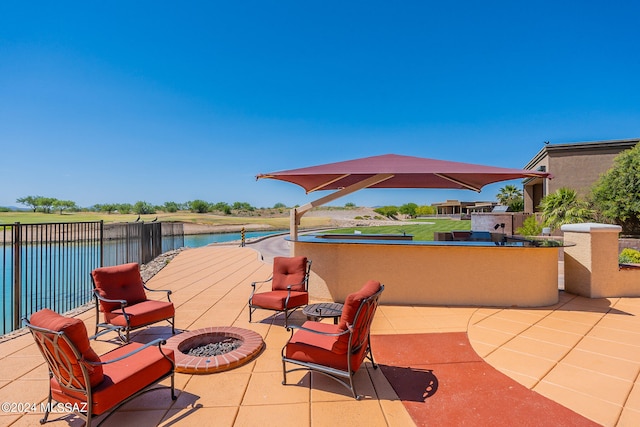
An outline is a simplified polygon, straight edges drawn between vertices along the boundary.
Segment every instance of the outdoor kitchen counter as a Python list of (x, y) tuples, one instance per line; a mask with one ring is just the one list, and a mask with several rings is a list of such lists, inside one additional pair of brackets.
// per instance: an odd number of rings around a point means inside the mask
[(558, 251), (564, 244), (555, 240), (551, 244), (510, 238), (506, 241), (492, 242), (382, 240), (355, 238), (326, 238), (321, 235), (301, 235), (292, 244), (293, 255), (305, 255), (313, 261), (309, 288), (311, 298), (343, 302), (347, 295), (358, 290), (367, 280), (376, 279), (385, 285), (385, 291), (381, 298), (383, 304), (462, 305), (468, 306), (533, 307), (553, 305), (558, 302)]

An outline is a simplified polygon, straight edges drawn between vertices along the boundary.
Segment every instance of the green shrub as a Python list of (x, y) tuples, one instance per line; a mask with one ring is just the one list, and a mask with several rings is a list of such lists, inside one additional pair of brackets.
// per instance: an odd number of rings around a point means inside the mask
[(398, 208), (398, 212), (402, 214), (406, 215), (411, 218), (415, 218), (417, 214), (416, 213), (418, 206), (417, 204), (413, 203), (408, 203), (403, 205)]
[(640, 264), (640, 251), (630, 248), (626, 248), (622, 250), (619, 256), (619, 263), (624, 264)]
[(509, 211), (512, 212), (523, 212), (524, 210), (524, 199), (522, 198), (518, 198), (511, 201), (508, 206), (509, 206)]
[(523, 222), (523, 226), (516, 229), (515, 233), (519, 235), (526, 236), (537, 236), (541, 235), (543, 228), (541, 224), (536, 221), (535, 215), (528, 216)]
[(179, 209), (179, 205), (175, 202), (165, 202), (164, 206), (162, 208), (165, 212), (172, 213), (174, 213), (178, 211)]
[[(190, 206), (189, 207), (192, 212), (197, 213), (206, 213), (209, 211), (210, 205), (205, 201), (199, 199), (188, 202)], [(227, 207), (229, 206), (225, 204), (226, 208)], [(230, 207), (229, 210), (230, 212)]]
[(398, 213), (398, 208), (395, 206), (385, 206), (374, 209), (374, 213), (375, 212), (382, 216), (390, 218), (395, 219), (395, 217)]
[(156, 212), (154, 206), (144, 201), (139, 201), (134, 204), (133, 208), (133, 212), (137, 214), (152, 214)]
[(421, 205), (423, 206), (419, 206), (416, 210), (416, 215), (419, 216), (428, 216), (436, 214), (436, 208), (433, 206)]

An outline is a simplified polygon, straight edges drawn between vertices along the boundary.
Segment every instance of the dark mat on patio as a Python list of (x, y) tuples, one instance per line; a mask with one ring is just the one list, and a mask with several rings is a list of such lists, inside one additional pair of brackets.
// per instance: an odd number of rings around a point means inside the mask
[(597, 426), (597, 424), (567, 408), (523, 386), (492, 367), (476, 354), (469, 342), (466, 333), (435, 333), (433, 334), (383, 335), (371, 336), (374, 358), (415, 422), (418, 426), (449, 425), (470, 425), (511, 426), (516, 425), (539, 426)]

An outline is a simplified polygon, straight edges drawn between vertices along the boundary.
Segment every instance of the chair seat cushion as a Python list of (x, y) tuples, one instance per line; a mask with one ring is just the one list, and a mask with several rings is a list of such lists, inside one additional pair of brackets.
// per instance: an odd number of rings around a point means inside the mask
[[(175, 311), (173, 303), (164, 301), (147, 300), (130, 306), (125, 307), (125, 312), (130, 315), (130, 327), (135, 328), (153, 323), (174, 317)], [(105, 321), (114, 325), (126, 327), (126, 321), (121, 309), (117, 309), (107, 313), (104, 313)]]
[[(285, 308), (285, 302), (287, 297), (288, 291), (284, 290), (276, 290), (267, 292), (254, 294), (251, 301), (251, 305), (266, 309), (283, 311)], [(308, 292), (298, 292), (292, 291), (286, 308), (288, 309), (302, 306), (308, 304)]]
[[(287, 344), (285, 356), (289, 359), (326, 366), (341, 370), (346, 372), (348, 369), (348, 364), (346, 348), (339, 345), (339, 337), (319, 334), (303, 330), (297, 330)], [(328, 334), (341, 333), (337, 325), (318, 322), (308, 321), (303, 324), (303, 328), (311, 329), (318, 332)], [(357, 353), (350, 355), (352, 371), (357, 371), (361, 364), (365, 354), (367, 346), (363, 346)]]
[[(173, 370), (173, 364), (159, 351), (157, 346), (151, 346), (125, 359), (109, 364), (103, 365), (104, 379), (101, 384), (92, 389), (93, 395), (93, 414), (98, 415), (107, 411), (128, 397), (156, 382)], [(53, 398), (59, 402), (76, 404), (80, 405), (87, 400), (77, 393), (63, 393), (57, 381), (52, 377), (51, 386)], [(100, 356), (103, 362), (118, 358), (143, 346), (141, 343), (133, 342)], [(172, 362), (174, 358), (173, 350), (163, 348), (162, 350)]]

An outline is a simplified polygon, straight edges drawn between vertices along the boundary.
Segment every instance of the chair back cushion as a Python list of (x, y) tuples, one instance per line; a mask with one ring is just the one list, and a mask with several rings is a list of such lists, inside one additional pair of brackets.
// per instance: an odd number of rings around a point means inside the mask
[(288, 285), (295, 285), (291, 287), (293, 291), (302, 292), (306, 292), (306, 285), (305, 280), (307, 264), (307, 258), (303, 256), (299, 256), (295, 257), (274, 257), (273, 277), (272, 290), (286, 290)]
[[(101, 296), (108, 299), (126, 300), (128, 305), (132, 305), (147, 299), (139, 269), (138, 263), (130, 263), (114, 266), (97, 268), (91, 272), (95, 286)], [(100, 307), (102, 312), (111, 312), (112, 310), (121, 308), (119, 304), (100, 301)]]
[[(56, 332), (63, 332), (85, 361), (100, 362), (100, 358), (91, 347), (85, 325), (80, 319), (63, 316), (49, 309), (42, 309), (31, 316), (29, 323), (34, 326)], [(50, 366), (53, 374), (62, 378), (57, 378), (59, 382), (77, 388), (86, 389), (86, 384), (79, 361), (71, 348), (64, 339), (57, 340), (59, 352), (54, 348), (55, 339), (50, 337), (37, 343), (46, 346), (41, 350), (49, 353), (48, 364), (54, 363), (58, 366)], [(95, 387), (103, 381), (103, 369), (101, 365), (94, 366), (85, 364), (88, 372), (91, 386)], [(33, 334), (43, 334), (35, 330)]]
[[(371, 297), (379, 291), (381, 286), (380, 282), (373, 280), (369, 280), (360, 290), (347, 296), (338, 326), (339, 331), (344, 331), (348, 329), (348, 325), (351, 325), (355, 332), (353, 338), (352, 343), (362, 341), (362, 335), (370, 332), (362, 329), (370, 326), (370, 316), (361, 315), (357, 319), (355, 318), (362, 301), (367, 298)], [(348, 346), (349, 336), (350, 335), (346, 334), (339, 337), (335, 347), (346, 350)]]

